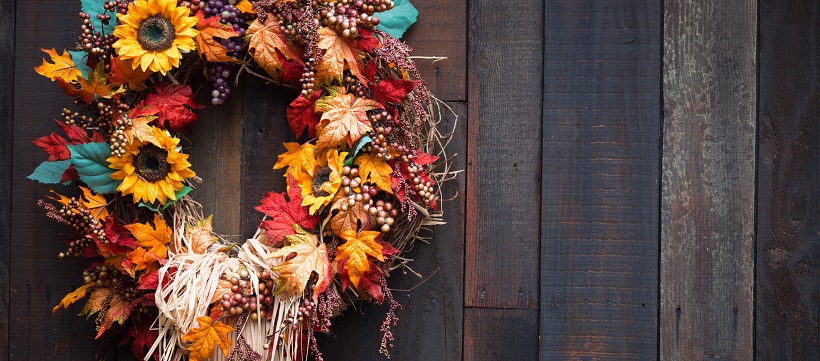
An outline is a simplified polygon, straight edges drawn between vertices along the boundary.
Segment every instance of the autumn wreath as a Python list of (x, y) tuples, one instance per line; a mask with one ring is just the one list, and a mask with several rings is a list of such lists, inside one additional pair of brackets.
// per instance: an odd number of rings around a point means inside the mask
[[(53, 311), (89, 296), (81, 314), (95, 317), (98, 336), (130, 342), (133, 353), (143, 359), (303, 360), (310, 353), (321, 359), (314, 334), (329, 331), (332, 318), (356, 300), (390, 304), (380, 351), (385, 353), (392, 338), (389, 330), (397, 305), (385, 283), (390, 271), (407, 263), (404, 256), (424, 226), (441, 222), (439, 186), (453, 176), (443, 154), (443, 135), (435, 128), (444, 106), (427, 92), (404, 43), (396, 39), (415, 19), (415, 8), (403, 0), (82, 0), (80, 35), (73, 51), (42, 50), (50, 57), (34, 70), (55, 82), (74, 99), (75, 109), (65, 108), (57, 124), (63, 131), (34, 140), (50, 156), (28, 178), (47, 184), (63, 184), (77, 189), (74, 197), (51, 191), (50, 201), (40, 201), (49, 216), (76, 231), (59, 257), (87, 257), (91, 262), (81, 276), (85, 284), (68, 294)], [(198, 118), (191, 81), (204, 83), (214, 106), (224, 103), (241, 74), (260, 77), (272, 83), (296, 88), (302, 92), (287, 108), (287, 120), (297, 142), (287, 143), (272, 168), (285, 170), (286, 192), (266, 194), (256, 209), (263, 213), (257, 234), (237, 245), (220, 236), (193, 197), (198, 179), (179, 142)]]

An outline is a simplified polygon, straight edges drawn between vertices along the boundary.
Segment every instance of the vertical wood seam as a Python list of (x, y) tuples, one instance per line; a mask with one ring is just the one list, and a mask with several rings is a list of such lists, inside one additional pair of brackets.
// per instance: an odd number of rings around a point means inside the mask
[(16, 10), (17, 0), (12, 1), (2, 1), (7, 5), (11, 2), (11, 9), (5, 9), (4, 13), (0, 15), (6, 18), (6, 14), (11, 19), (5, 19), (4, 37), (11, 42), (11, 47), (4, 52), (3, 63), (5, 88), (8, 94), (3, 105), (6, 113), (1, 120), (3, 132), (3, 143), (0, 147), (2, 151), (0, 155), (3, 159), (0, 187), (2, 202), (0, 206), (0, 257), (6, 267), (0, 270), (0, 286), (3, 290), (0, 300), (0, 344), (4, 350), (0, 356), (0, 360), (8, 360), (10, 356), (10, 293), (11, 289), (10, 272), (11, 227), (13, 204), (11, 200), (13, 194), (14, 126), (14, 96), (16, 41)]
[(659, 108), (658, 117), (659, 129), (657, 143), (658, 141), (657, 186), (657, 212), (656, 216), (657, 226), (657, 251), (658, 249), (656, 285), (657, 289), (656, 302), (656, 360), (661, 360), (661, 317), (662, 285), (662, 256), (663, 252), (662, 227), (663, 191), (663, 164), (664, 154), (663, 150), (664, 134), (664, 115), (666, 107), (665, 103), (664, 80), (665, 33), (665, 10), (666, 0), (659, 0), (659, 24), (660, 30), (658, 35), (659, 49), (659, 56), (658, 60), (659, 64), (658, 84), (659, 90)]

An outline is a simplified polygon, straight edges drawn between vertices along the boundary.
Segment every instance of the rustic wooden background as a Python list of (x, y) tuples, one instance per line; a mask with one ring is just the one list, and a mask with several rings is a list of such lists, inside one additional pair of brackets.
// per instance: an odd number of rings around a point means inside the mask
[[(467, 172), (444, 191), (460, 198), (445, 205), (449, 225), (435, 229), (435, 242), (414, 248), (415, 269), (429, 279), (425, 282), (411, 274), (398, 274), (389, 281), (402, 305), (393, 360), (820, 360), (820, 0), (548, 0), (413, 0), (421, 16), (405, 38), (419, 56), (447, 56), (442, 62), (418, 61), (430, 89), (460, 113), (451, 152), (460, 155), (456, 164)], [(52, 83), (34, 73), (45, 47), (69, 48), (77, 36), (79, 0), (0, 1), (0, 287), (0, 360), (91, 360), (95, 349), (92, 324), (76, 316), (78, 307), (52, 315), (50, 309), (80, 282), (81, 261), (58, 261), (60, 226), (45, 217), (35, 203), (47, 190), (25, 179), (44, 157), (30, 141), (53, 130), (52, 120), (70, 100)], [(281, 174), (270, 169), (289, 134), (283, 110), (295, 93), (248, 80), (219, 109), (206, 111), (194, 134), (193, 165), (206, 181), (195, 193), (223, 233), (247, 238), (260, 219), (252, 208), (264, 192), (283, 188)], [(326, 360), (376, 360), (383, 307), (364, 305), (335, 322), (335, 333), (320, 339)]]

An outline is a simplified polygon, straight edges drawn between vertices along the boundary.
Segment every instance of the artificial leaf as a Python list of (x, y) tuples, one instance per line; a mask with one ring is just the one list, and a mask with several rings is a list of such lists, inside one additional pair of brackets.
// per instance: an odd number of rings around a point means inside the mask
[(125, 227), (112, 215), (111, 215), (105, 219), (105, 235), (109, 245), (118, 245), (127, 249), (132, 250), (137, 248), (136, 240), (132, 238)]
[[(133, 327), (128, 327), (119, 345), (124, 346), (131, 342), (131, 351), (137, 360), (143, 360), (158, 336), (158, 331), (151, 329), (151, 321), (147, 318), (140, 318)], [(158, 360), (160, 359), (158, 351), (154, 351), (153, 360)]]
[(415, 81), (400, 79), (385, 79), (380, 82), (371, 88), (371, 94), (374, 100), (384, 103), (390, 102), (393, 103), (399, 103), (405, 100), (405, 97), (417, 87), (420, 83), (420, 81)]
[(354, 158), (356, 157), (364, 146), (369, 143), (372, 143), (372, 138), (369, 136), (364, 136), (358, 140), (354, 145), (353, 148), (352, 146), (353, 151), (351, 156)]
[(350, 147), (365, 134), (373, 129), (366, 111), (381, 107), (381, 105), (373, 100), (361, 97), (357, 98), (350, 94), (341, 94), (335, 97), (326, 96), (318, 100), (316, 104), (317, 111), (323, 112), (321, 120), (316, 129), (318, 138), (317, 147), (323, 149), (339, 145), (346, 144)]
[(231, 345), (231, 341), (227, 335), (233, 331), (233, 327), (227, 325), (219, 321), (214, 321), (208, 316), (197, 317), (199, 327), (190, 329), (187, 333), (182, 336), (181, 339), (191, 344), (188, 348), (190, 352), (190, 361), (202, 361), (210, 358), (213, 353), (215, 343), (222, 351), (227, 358)]
[(267, 258), (282, 258), (283, 262), (271, 268), (277, 274), (275, 294), (284, 293), (291, 295), (301, 295), (313, 274), (317, 274), (316, 284), (312, 294), (315, 301), (319, 293), (324, 292), (332, 280), (327, 248), (324, 243), (320, 242), (316, 235), (301, 230), (295, 234), (285, 236), (285, 241), (290, 244), (269, 254)]
[(156, 255), (146, 250), (142, 247), (138, 247), (128, 254), (125, 259), (131, 263), (132, 268), (127, 270), (127, 273), (133, 277), (135, 273), (143, 270), (147, 271), (142, 276), (149, 275), (159, 269), (162, 259)]
[(194, 97), (190, 85), (172, 85), (168, 83), (162, 83), (154, 86), (153, 89), (155, 93), (147, 93), (144, 103), (145, 106), (156, 106), (159, 110), (157, 114), (158, 117), (157, 126), (164, 129), (169, 129), (176, 132), (181, 131), (187, 131), (195, 120), (200, 118), (190, 110), (205, 107), (195, 104)]
[(109, 164), (107, 158), (112, 154), (108, 143), (104, 142), (96, 142), (76, 145), (69, 145), (68, 148), (71, 154), (71, 163), (77, 171), (81, 180), (86, 183), (90, 189), (99, 194), (107, 194), (115, 192), (120, 182), (109, 177), (113, 170), (109, 168)]
[(253, 57), (257, 64), (263, 68), (267, 73), (276, 78), (280, 77), (278, 71), (282, 68), (282, 63), (277, 55), (277, 52), (286, 59), (299, 62), (300, 66), (303, 63), (298, 53), (288, 42), (285, 35), (280, 28), (277, 18), (269, 15), (263, 25), (261, 19), (257, 19), (247, 28), (246, 36), (249, 40), (249, 46), (248, 51)]
[(68, 294), (62, 299), (58, 305), (53, 308), (52, 312), (55, 314), (60, 307), (66, 308), (70, 305), (86, 296), (89, 289), (94, 286), (93, 282), (82, 286), (78, 288), (74, 291)]
[(439, 156), (435, 156), (427, 153), (421, 152), (420, 152), (413, 158), (413, 162), (418, 165), (422, 166), (434, 163), (436, 161), (439, 159)]
[(118, 295), (113, 295), (108, 305), (104, 319), (99, 327), (98, 332), (95, 339), (99, 339), (105, 331), (106, 331), (116, 322), (122, 325), (128, 317), (133, 309), (133, 305), (123, 299)]
[(335, 213), (330, 219), (330, 226), (333, 234), (340, 235), (345, 231), (358, 231), (362, 226), (364, 230), (368, 230), (372, 228), (369, 214), (365, 209), (363, 202), (357, 202), (352, 206), (348, 206), (347, 210), (343, 210), (343, 205), (348, 203), (348, 197), (343, 194), (343, 192), (338, 192), (332, 203), (331, 210), (331, 214)]
[(70, 159), (70, 152), (66, 146), (68, 143), (64, 138), (53, 132), (50, 135), (41, 137), (34, 140), (33, 144), (45, 150), (49, 155), (48, 161), (66, 160)]
[(227, 280), (220, 279), (217, 283), (217, 286), (213, 294), (209, 303), (213, 303), (222, 300), (223, 294), (232, 294), (231, 287), (233, 286), (231, 282)]
[[(82, 8), (83, 12), (89, 15), (89, 20), (95, 31), (99, 32), (103, 36), (112, 34), (117, 24), (116, 18), (116, 14), (108, 11), (104, 7), (105, 1), (97, 0), (81, 0)], [(106, 14), (111, 16), (111, 19), (105, 23), (96, 16), (101, 14)]]
[(148, 116), (143, 116), (131, 119), (131, 125), (122, 133), (130, 143), (134, 138), (157, 145), (159, 142), (154, 135), (152, 128), (149, 124), (158, 117), (150, 115)]
[(86, 129), (76, 125), (69, 124), (56, 120), (55, 119), (55, 123), (64, 131), (71, 141), (71, 144), (80, 144), (92, 142), (105, 142), (105, 140), (100, 133), (96, 130), (93, 131), (93, 135), (89, 137)]
[(409, 0), (394, 0), (394, 7), (391, 9), (379, 14), (376, 16), (380, 21), (377, 28), (398, 39), (402, 37), (404, 33), (410, 26), (416, 22), (418, 15), (417, 9), (411, 4)]
[(378, 39), (375, 37), (373, 32), (365, 29), (360, 29), (358, 35), (356, 39), (356, 43), (359, 48), (364, 51), (370, 53), (374, 52), (377, 48), (381, 45)]
[(69, 165), (68, 167), (63, 173), (60, 180), (60, 183), (64, 184), (68, 184), (70, 182), (75, 181), (79, 179), (79, 175), (77, 171), (73, 166), (74, 165)]
[(388, 193), (393, 193), (391, 186), (391, 176), (393, 171), (391, 167), (385, 162), (383, 160), (366, 153), (357, 156), (354, 163), (358, 166), (360, 174), (363, 180), (373, 183), (380, 189)]
[(315, 129), (321, 117), (315, 111), (315, 103), (321, 96), (321, 91), (315, 91), (307, 97), (299, 96), (290, 104), (286, 110), (287, 117), (290, 128), (293, 134), (298, 138), (304, 131), (306, 127), (308, 131), (308, 137), (314, 138), (316, 133)]
[(239, 11), (244, 13), (255, 14), (256, 12), (253, 7), (252, 3), (248, 0), (242, 0), (234, 6), (236, 6), (236, 7)]
[[(383, 271), (372, 260), (368, 260), (370, 268), (362, 275), (356, 288), (367, 293), (378, 302), (384, 302), (384, 298), (381, 287), (381, 279), (384, 275)], [(351, 282), (349, 272), (346, 266), (346, 261), (342, 261), (339, 265), (340, 271), (339, 276), (343, 290), (347, 288)]]
[(287, 58), (278, 51), (276, 53), (282, 68), (278, 72), (278, 79), (281, 84), (284, 85), (290, 86), (296, 89), (301, 89), (301, 83), (300, 83), (304, 68), (304, 63), (301, 59), (293, 60)]
[(124, 227), (129, 230), (136, 239), (138, 245), (145, 247), (147, 251), (161, 258), (168, 258), (168, 249), (167, 244), (173, 241), (173, 231), (159, 215), (155, 213), (154, 218), (154, 225), (137, 223), (126, 225)]
[(102, 311), (107, 298), (112, 294), (112, 288), (97, 288), (90, 294), (89, 298), (80, 314), (89, 317), (98, 312)]
[(148, 88), (143, 84), (150, 76), (153, 72), (149, 71), (143, 71), (140, 66), (134, 68), (132, 64), (133, 59), (122, 59), (118, 57), (111, 57), (111, 74), (108, 80), (114, 85), (119, 85), (128, 84), (129, 89), (135, 91), (142, 91)]
[(60, 79), (66, 82), (70, 82), (81, 76), (81, 72), (73, 61), (70, 54), (65, 49), (62, 55), (58, 55), (57, 51), (53, 48), (50, 50), (42, 48), (41, 50), (50, 56), (51, 63), (43, 59), (42, 65), (34, 68), (37, 73), (46, 77), (52, 80)]
[(341, 233), (341, 237), (346, 241), (338, 246), (336, 256), (334, 261), (338, 263), (345, 261), (344, 267), (352, 284), (358, 288), (360, 279), (370, 268), (370, 263), (367, 257), (371, 256), (383, 262), (382, 246), (374, 240), (382, 233), (375, 231), (363, 231), (357, 234), (355, 231), (348, 230)]
[(76, 65), (78, 71), (80, 71), (80, 76), (87, 78), (92, 71), (92, 70), (87, 63), (89, 58), (87, 51), (68, 51), (74, 64)]
[(314, 173), (314, 169), (316, 164), (316, 147), (308, 142), (301, 145), (295, 142), (282, 143), (288, 151), (279, 155), (276, 163), (272, 169), (280, 169), (288, 166), (288, 174), (298, 174), (298, 172), (303, 172), (312, 177)]
[(43, 184), (57, 184), (63, 182), (63, 174), (71, 164), (71, 160), (62, 160), (58, 161), (50, 161), (42, 162), (27, 178), (31, 180), (37, 181)]
[(319, 85), (327, 84), (335, 80), (341, 80), (345, 69), (350, 70), (351, 74), (364, 82), (361, 71), (360, 60), (364, 55), (357, 47), (355, 40), (345, 38), (332, 29), (323, 26), (319, 30), (319, 39), (317, 43), (318, 47), (325, 51), (321, 59), (316, 67), (316, 78)]
[(101, 221), (110, 215), (107, 209), (108, 203), (103, 195), (99, 194), (94, 196), (91, 191), (87, 188), (83, 187), (79, 187), (83, 194), (81, 200), (84, 206), (89, 210), (91, 214), (96, 220)]
[(95, 69), (93, 73), (89, 74), (89, 78), (78, 77), (77, 81), (79, 82), (80, 87), (75, 94), (69, 94), (75, 96), (84, 102), (88, 102), (98, 97), (107, 99), (126, 91), (123, 87), (118, 87), (108, 82), (108, 77), (106, 72), (104, 63), (100, 62)]
[(212, 220), (213, 216), (209, 216), (205, 220), (197, 221), (185, 228), (185, 236), (190, 246), (190, 251), (194, 253), (202, 254), (206, 252), (209, 246), (216, 242), (217, 238), (213, 235)]
[(238, 36), (238, 34), (231, 25), (220, 23), (221, 16), (205, 17), (202, 11), (198, 11), (196, 15), (199, 19), (195, 27), (200, 32), (194, 39), (196, 43), (196, 49), (200, 56), (205, 58), (210, 62), (231, 62), (236, 60), (227, 54), (229, 50), (224, 47), (218, 39), (226, 39)]
[(265, 231), (269, 244), (274, 244), (283, 240), (285, 236), (294, 234), (293, 224), (306, 229), (311, 229), (315, 227), (318, 222), (318, 217), (312, 216), (308, 213), (308, 208), (301, 205), (302, 201), (301, 190), (295, 179), (291, 176), (288, 176), (289, 182), (288, 198), (286, 201), (284, 193), (268, 192), (263, 198), (260, 205), (254, 208), (272, 218), (262, 222), (261, 226)]

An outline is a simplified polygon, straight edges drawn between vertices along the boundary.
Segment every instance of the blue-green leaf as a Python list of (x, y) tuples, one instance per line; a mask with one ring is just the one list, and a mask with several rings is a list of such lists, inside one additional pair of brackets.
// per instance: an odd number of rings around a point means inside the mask
[(158, 202), (151, 203), (141, 202), (138, 205), (138, 206), (147, 208), (154, 212), (159, 212), (160, 209), (164, 211), (174, 203), (194, 189), (188, 186), (182, 186), (184, 187), (177, 191), (175, 191), (176, 200), (170, 200), (164, 205), (160, 206)]
[(68, 145), (71, 155), (71, 162), (78, 172), (80, 179), (87, 184), (90, 189), (99, 194), (107, 194), (114, 193), (121, 182), (109, 177), (114, 172), (109, 167), (109, 163), (107, 160), (111, 153), (108, 143), (103, 142)]
[(88, 57), (88, 53), (84, 51), (68, 51), (73, 62), (76, 65), (76, 69), (81, 72), (82, 77), (89, 80), (89, 73), (93, 70), (87, 65)]
[(71, 160), (63, 160), (61, 161), (47, 161), (42, 163), (36, 168), (32, 174), (26, 178), (45, 184), (59, 184), (65, 170), (71, 165)]
[[(106, 0), (82, 0), (81, 3), (82, 7), (82, 11), (90, 15), (90, 19), (89, 20), (94, 27), (94, 30), (99, 32), (103, 35), (108, 35), (114, 32), (117, 20), (116, 13), (108, 12), (104, 9), (104, 4)], [(111, 16), (107, 24), (103, 24), (102, 20), (97, 18), (97, 14), (107, 14)]]
[(387, 11), (375, 14), (375, 15), (380, 21), (379, 25), (377, 25), (377, 28), (396, 38), (401, 38), (406, 30), (417, 21), (418, 13), (417, 9), (411, 4), (409, 0), (394, 0), (394, 7)]
[(345, 159), (344, 164), (346, 166), (353, 166), (353, 162), (355, 157), (360, 151), (362, 147), (368, 143), (372, 143), (372, 138), (368, 136), (363, 136), (355, 143), (351, 149), (353, 151), (349, 153)]

